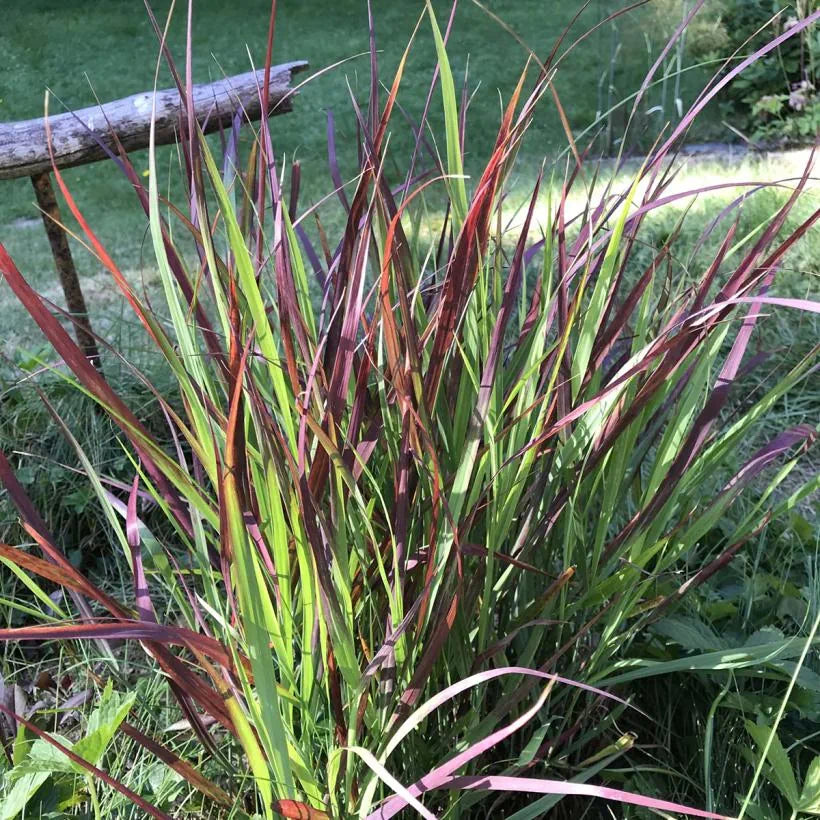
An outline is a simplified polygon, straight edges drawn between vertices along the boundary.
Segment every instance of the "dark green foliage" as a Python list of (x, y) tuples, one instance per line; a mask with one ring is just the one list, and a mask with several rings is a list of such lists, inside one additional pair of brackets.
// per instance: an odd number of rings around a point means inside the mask
[[(724, 109), (729, 122), (762, 146), (780, 146), (813, 142), (820, 129), (820, 99), (817, 94), (818, 72), (820, 57), (820, 27), (812, 25), (800, 35), (787, 41), (774, 52), (760, 59), (732, 83), (728, 90)], [(744, 56), (767, 39), (782, 32), (817, 9), (817, 0), (793, 0), (783, 3), (766, 0), (725, 0), (720, 18), (729, 40), (729, 52), (739, 49), (739, 56)]]

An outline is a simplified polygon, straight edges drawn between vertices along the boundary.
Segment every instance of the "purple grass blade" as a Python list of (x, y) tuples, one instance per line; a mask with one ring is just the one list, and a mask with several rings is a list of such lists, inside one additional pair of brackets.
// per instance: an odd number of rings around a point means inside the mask
[(442, 778), (436, 788), (442, 788), (460, 790), (480, 790), (559, 795), (585, 796), (599, 798), (655, 810), (661, 812), (672, 812), (688, 816), (706, 818), (713, 820), (733, 820), (727, 816), (687, 806), (681, 804), (640, 795), (634, 793), (602, 786), (556, 780), (492, 775), (486, 776), (470, 776)]
[(820, 313), (820, 302), (807, 299), (790, 298), (760, 295), (752, 297), (746, 296), (733, 297), (724, 301), (717, 302), (695, 315), (694, 326), (698, 325), (723, 308), (738, 304), (766, 304), (774, 306), (785, 307), (797, 310), (814, 313)]
[(131, 551), (132, 569), (134, 578), (135, 598), (138, 613), (142, 621), (157, 621), (150, 595), (142, 559), (140, 527), (137, 515), (137, 495), (139, 483), (139, 474), (136, 473), (129, 494), (126, 515), (126, 530), (127, 540)]
[(515, 666), (507, 666), (481, 672), (469, 676), (439, 692), (424, 703), (422, 707), (427, 715), (445, 703), (465, 691), (499, 677), (511, 675), (519, 675), (529, 678), (551, 681), (576, 688), (599, 696), (605, 699), (614, 701), (631, 709), (647, 717), (641, 710), (619, 697), (594, 686), (540, 670)]
[(723, 492), (727, 492), (748, 483), (761, 473), (766, 467), (780, 456), (798, 444), (809, 446), (817, 440), (818, 434), (815, 428), (807, 424), (801, 424), (782, 432), (753, 455), (742, 468), (727, 484)]
[(343, 207), (348, 214), (350, 211), (350, 204), (344, 190), (344, 185), (339, 167), (335, 135), (335, 122), (332, 110), (328, 108), (326, 117), (327, 123), (326, 128), (328, 152), (328, 161), (331, 178), (335, 187), (337, 195)]
[[(524, 726), (541, 710), (554, 682), (551, 681), (533, 706), (508, 725), (492, 733), (481, 741), (472, 745), (407, 788), (409, 795), (416, 797), (428, 790), (438, 786), (434, 785), (446, 778), (475, 758), (493, 748)], [(406, 804), (401, 796), (393, 797), (377, 811), (371, 814), (369, 818), (387, 820), (401, 810)]]

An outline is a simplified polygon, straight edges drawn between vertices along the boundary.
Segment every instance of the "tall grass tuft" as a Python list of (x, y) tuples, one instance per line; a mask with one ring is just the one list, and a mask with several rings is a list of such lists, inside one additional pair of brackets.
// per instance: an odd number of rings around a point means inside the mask
[[(773, 218), (742, 234), (738, 215), (757, 183), (713, 220), (688, 259), (678, 259), (676, 240), (686, 218), (648, 255), (642, 239), (646, 218), (702, 192), (672, 190), (676, 149), (696, 115), (732, 76), (813, 19), (804, 19), (702, 92), (627, 183), (594, 184), (599, 170), (574, 141), (566, 163), (545, 164), (521, 209), (509, 194), (515, 156), (539, 107), (560, 101), (552, 86), (567, 47), (560, 42), (546, 61), (533, 58), (501, 115), (495, 146), (478, 176), (465, 177), (466, 100), (457, 91), (442, 27), (428, 3), (414, 37), (433, 36), (438, 56), (429, 98), (444, 111), (445, 133), (428, 138), (425, 117), (413, 127), (419, 138), (411, 158), (389, 149), (405, 61), (383, 87), (372, 36), (370, 104), (354, 108), (359, 130), (360, 171), (346, 192), (334, 167), (344, 228), (335, 236), (298, 202), (300, 167), (282, 163), (266, 119), (255, 129), (239, 117), (222, 158), (185, 117), (181, 143), (188, 194), (184, 208), (162, 199), (153, 148), (147, 186), (122, 150), (118, 157), (148, 216), (163, 298), (157, 309), (135, 288), (97, 239), (56, 168), (54, 174), (69, 207), (178, 384), (178, 403), (156, 393), (173, 446), (165, 448), (81, 352), (0, 245), (0, 271), (57, 352), (53, 368), (95, 400), (119, 427), (134, 474), (129, 492), (111, 491), (78, 449), (99, 504), (132, 571), (132, 595), (116, 600), (71, 566), (0, 453), (0, 476), (35, 547), (0, 545), (0, 557), (72, 593), (76, 620), (0, 630), (2, 641), (95, 639), (111, 653), (114, 640), (137, 641), (162, 673), (202, 748), (203, 770), (140, 730), (135, 713), (123, 725), (129, 737), (186, 778), (204, 806), (229, 816), (390, 818), (409, 805), (423, 817), (489, 815), (539, 817), (564, 799), (602, 798), (668, 812), (722, 816), (597, 784), (647, 727), (633, 681), (699, 666), (634, 656), (642, 632), (727, 564), (771, 519), (819, 486), (815, 477), (774, 493), (817, 436), (809, 424), (779, 430), (761, 446), (749, 445), (757, 422), (816, 370), (817, 348), (751, 402), (738, 402), (736, 386), (756, 362), (748, 347), (768, 311), (820, 311), (815, 301), (777, 296), (780, 267), (819, 214), (784, 228), (810, 177), (779, 182), (789, 191)], [(759, 668), (802, 651), (786, 643), (755, 645), (703, 665)], [(147, 497), (172, 527), (162, 537), (150, 531), (139, 510)], [(756, 498), (737, 517), (727, 512), (752, 484)], [(253, 138), (248, 154), (237, 150), (239, 130)], [(192, 82), (172, 68), (184, 98)], [(55, 411), (54, 422), (72, 442), (72, 432)], [(140, 809), (161, 818), (165, 808)]]

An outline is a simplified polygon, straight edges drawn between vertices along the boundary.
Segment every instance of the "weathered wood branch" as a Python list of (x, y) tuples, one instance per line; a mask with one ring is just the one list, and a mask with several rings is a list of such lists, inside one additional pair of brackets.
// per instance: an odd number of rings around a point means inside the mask
[(97, 367), (101, 367), (100, 355), (87, 313), (86, 305), (66, 234), (62, 229), (59, 208), (51, 182), (50, 174), (44, 172), (31, 177), (41, 215), (50, 245), (69, 313), (73, 315), (75, 330), (79, 345), (88, 359)]
[[(128, 152), (148, 147), (154, 92), (145, 92), (107, 103), (49, 117), (55, 164), (60, 168), (76, 166), (104, 159), (108, 156), (97, 140), (114, 149), (113, 131)], [(194, 116), (207, 133), (229, 125), (236, 112), (241, 110), (249, 120), (259, 119), (261, 112), (260, 89), (264, 81), (264, 69), (227, 78), (213, 83), (193, 86)], [(0, 124), (0, 179), (34, 176), (52, 169), (44, 118)], [(156, 91), (156, 119), (155, 142), (159, 145), (177, 142), (180, 122), (184, 120), (184, 106), (176, 89)], [(306, 69), (308, 63), (299, 61), (271, 67), (269, 114), (274, 115), (290, 111), (293, 95), (290, 83), (293, 75)]]

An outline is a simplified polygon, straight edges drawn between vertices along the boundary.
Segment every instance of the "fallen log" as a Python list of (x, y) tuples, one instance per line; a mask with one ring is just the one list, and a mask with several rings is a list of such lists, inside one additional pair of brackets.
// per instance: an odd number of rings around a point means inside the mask
[[(162, 145), (177, 142), (179, 125), (184, 119), (185, 107), (176, 88), (136, 94), (125, 98), (75, 111), (48, 116), (55, 163), (59, 169), (87, 164), (108, 157), (101, 143), (115, 152), (112, 131), (128, 152), (148, 147), (152, 109), (155, 100), (155, 144)], [(226, 78), (210, 84), (193, 85), (194, 116), (207, 133), (230, 125), (235, 114), (241, 110), (246, 120), (257, 120), (261, 115), (260, 90), (263, 86), (265, 73), (264, 69)], [(46, 126), (43, 118), (0, 124), (0, 179), (34, 176), (53, 169), (48, 149)], [(291, 81), (293, 75), (306, 69), (307, 62), (299, 61), (270, 67), (269, 116), (289, 112), (293, 96)]]

